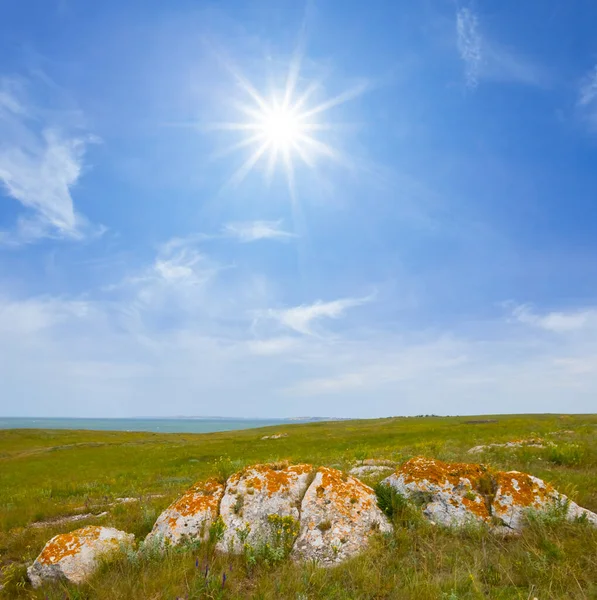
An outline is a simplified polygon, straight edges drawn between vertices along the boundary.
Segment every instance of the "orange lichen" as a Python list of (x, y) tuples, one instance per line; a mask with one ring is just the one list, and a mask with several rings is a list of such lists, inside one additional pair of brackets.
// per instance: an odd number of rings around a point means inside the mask
[(98, 539), (101, 532), (101, 527), (97, 526), (89, 526), (69, 533), (57, 535), (45, 546), (38, 559), (41, 564), (55, 564), (67, 557), (76, 555), (84, 544)]
[[(372, 505), (372, 500), (374, 496), (373, 490), (355, 478), (348, 477), (340, 471), (326, 467), (322, 467), (318, 470), (321, 475), (321, 485), (317, 487), (318, 496), (326, 495), (328, 500), (334, 503), (336, 511), (345, 517), (352, 520), (364, 509), (369, 509)], [(318, 493), (320, 488), (324, 488), (322, 494)]]
[[(178, 500), (169, 507), (169, 510), (175, 511), (181, 516), (190, 516), (205, 511), (210, 511), (215, 513), (217, 511), (220, 498), (224, 490), (224, 486), (215, 479), (210, 479), (204, 482), (197, 483), (190, 489)], [(171, 517), (168, 522), (174, 527), (176, 523), (176, 519)]]
[(468, 510), (477, 516), (483, 519), (490, 519), (490, 512), (486, 502), (473, 500), (464, 496), (461, 499), (462, 503), (466, 508)]
[[(555, 491), (553, 487), (548, 484), (541, 486), (530, 476), (524, 473), (513, 471), (508, 472), (495, 472), (494, 477), (501, 496), (510, 496), (512, 499), (512, 504), (522, 507), (539, 507), (552, 496)], [(496, 500), (497, 508), (508, 508), (497, 500)]]
[(312, 470), (312, 465), (300, 464), (286, 467), (281, 469), (272, 467), (268, 465), (256, 465), (247, 470), (246, 474), (249, 475), (245, 482), (245, 486), (259, 491), (265, 489), (270, 496), (281, 491), (286, 491), (296, 482), (299, 476), (308, 473)]
[(488, 471), (487, 467), (483, 465), (463, 463), (446, 463), (442, 461), (420, 457), (415, 457), (406, 462), (398, 469), (397, 474), (402, 475), (406, 483), (408, 483), (425, 480), (432, 484), (443, 485), (447, 482), (454, 486), (458, 485), (463, 483), (462, 479), (467, 479), (470, 483), (472, 488), (476, 488)]
[[(417, 456), (403, 464), (397, 471), (397, 475), (402, 476), (406, 483), (417, 483), (425, 481), (429, 483), (441, 486), (449, 485), (460, 490), (469, 488), (469, 492), (463, 494), (456, 492), (458, 495), (449, 501), (456, 507), (460, 502), (469, 511), (484, 519), (488, 519), (494, 510), (502, 511), (511, 506), (526, 507), (539, 507), (552, 497), (555, 491), (549, 484), (542, 484), (527, 474), (514, 471), (508, 472), (494, 471), (483, 465), (462, 463), (447, 463), (437, 460)], [(504, 497), (509, 497), (512, 501), (500, 501)]]

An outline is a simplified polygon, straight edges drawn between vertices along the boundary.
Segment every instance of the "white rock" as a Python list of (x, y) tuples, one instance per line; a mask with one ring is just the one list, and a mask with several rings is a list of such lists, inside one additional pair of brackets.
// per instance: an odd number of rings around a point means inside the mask
[(324, 565), (332, 565), (357, 554), (367, 545), (369, 537), (375, 532), (389, 532), (392, 528), (388, 520), (378, 507), (376, 495), (372, 489), (356, 479), (337, 470), (321, 466), (306, 493), (301, 505), (300, 533), (292, 553), (295, 558), (314, 560)]
[(224, 551), (241, 552), (245, 543), (254, 547), (271, 539), (273, 525), (271, 515), (282, 517), (291, 517), (298, 527), (300, 504), (311, 476), (312, 466), (300, 464), (279, 468), (268, 465), (257, 465), (247, 468), (241, 472), (231, 476), (227, 482), (225, 492), (220, 505), (220, 515), (226, 527), (223, 538), (218, 545), (219, 550)]
[(224, 485), (213, 479), (203, 482), (197, 483), (180, 498), (160, 514), (152, 530), (146, 538), (146, 542), (169, 543), (175, 545), (185, 540), (203, 540), (208, 537), (210, 528), (217, 517), (219, 504), (224, 492)]
[(382, 484), (389, 485), (407, 498), (423, 500), (425, 505), (423, 511), (426, 517), (437, 524), (450, 525), (463, 525), (468, 522), (487, 522), (490, 516), (486, 501), (479, 491), (479, 481), (487, 476), (487, 469), (481, 465), (451, 464), (421, 457), (417, 457), (406, 462), (393, 474), (383, 480)]
[(368, 476), (372, 476), (384, 474), (394, 470), (392, 466), (372, 465), (361, 465), (350, 469), (349, 474), (358, 477)]
[(494, 476), (497, 486), (495, 497), (492, 504), (492, 514), (501, 520), (506, 527), (515, 531), (520, 531), (524, 524), (525, 513), (530, 509), (539, 510), (547, 510), (554, 507), (558, 507), (565, 513), (564, 515), (568, 520), (572, 520), (583, 517), (590, 523), (597, 526), (597, 514), (581, 507), (556, 490), (549, 484), (531, 475), (515, 471), (496, 472)]
[(493, 448), (518, 448), (522, 447), (545, 448), (546, 446), (540, 438), (533, 438), (525, 440), (516, 440), (503, 443), (495, 443), (484, 445), (479, 445), (471, 448), (466, 452), (469, 454), (477, 454)]
[(94, 571), (98, 565), (98, 560), (101, 555), (116, 551), (123, 545), (132, 545), (135, 536), (110, 527), (89, 526), (72, 532), (55, 536), (47, 543), (35, 561), (27, 570), (29, 578), (34, 587), (38, 587), (46, 581), (65, 579), (76, 584), (84, 582)]
[(396, 466), (396, 462), (386, 459), (364, 459), (361, 464), (363, 466), (383, 466), (388, 467), (394, 469)]
[(524, 524), (524, 516), (529, 509), (544, 510), (559, 506), (566, 511), (565, 517), (571, 520), (581, 517), (597, 526), (597, 515), (579, 506), (555, 490), (552, 486), (537, 478), (525, 473), (494, 471), (482, 465), (461, 463), (447, 463), (418, 456), (406, 462), (393, 474), (381, 482), (389, 485), (408, 498), (422, 500), (424, 505), (423, 512), (430, 521), (438, 524), (460, 526), (472, 521), (487, 523), (502, 533), (520, 531)]
[(288, 437), (288, 433), (280, 433), (276, 434), (268, 435), (262, 437), (261, 440), (273, 440), (280, 439)]

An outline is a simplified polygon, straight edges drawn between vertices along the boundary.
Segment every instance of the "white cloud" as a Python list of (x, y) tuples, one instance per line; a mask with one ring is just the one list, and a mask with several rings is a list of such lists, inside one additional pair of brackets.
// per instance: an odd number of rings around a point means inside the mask
[(305, 335), (315, 335), (312, 327), (313, 323), (323, 318), (337, 319), (343, 316), (347, 309), (361, 305), (369, 301), (372, 298), (346, 298), (328, 302), (317, 301), (310, 305), (302, 305), (286, 309), (270, 309), (259, 314), (259, 316), (275, 320), (283, 326)]
[(252, 242), (263, 239), (268, 239), (287, 240), (296, 236), (294, 234), (286, 231), (281, 228), (281, 221), (265, 221), (255, 220), (257, 221), (238, 222), (230, 223), (225, 226), (223, 230), (224, 235), (238, 239), (241, 242)]
[(563, 312), (551, 312), (541, 315), (536, 313), (527, 305), (522, 305), (514, 308), (512, 312), (514, 318), (520, 322), (540, 328), (544, 330), (556, 333), (564, 333), (578, 331), (585, 331), (591, 329), (597, 329), (597, 310), (593, 309), (589, 309)]
[(586, 117), (591, 127), (597, 131), (597, 64), (587, 76), (583, 80), (580, 87), (579, 92), (578, 104), (583, 113)]
[(465, 64), (465, 73), (467, 85), (472, 88), (477, 86), (482, 57), (482, 40), (479, 32), (478, 19), (475, 13), (470, 8), (462, 7), (457, 11), (456, 19), (457, 39), (458, 49), (461, 57)]
[(296, 349), (297, 347), (297, 339), (290, 337), (275, 337), (277, 338), (251, 340), (246, 344), (251, 352), (257, 355), (276, 355), (286, 353)]
[(538, 311), (525, 306), (513, 307), (509, 327), (503, 318), (475, 323), (474, 334), (455, 333), (448, 328), (437, 330), (381, 325), (374, 329), (344, 327), (333, 335), (314, 335), (324, 320), (351, 316), (348, 310), (372, 298), (347, 298), (274, 310), (263, 309), (276, 303), (276, 296), (261, 278), (247, 280), (237, 269), (226, 269), (198, 250), (193, 241), (177, 239), (162, 245), (147, 266), (110, 290), (78, 297), (0, 297), (0, 377), (5, 397), (12, 400), (3, 407), (5, 414), (101, 416), (199, 414), (282, 416), (312, 415), (365, 416), (430, 413), (473, 414), (483, 412), (590, 412), (597, 390), (597, 306), (577, 311)]
[(533, 86), (544, 87), (548, 86), (551, 78), (545, 69), (485, 35), (482, 35), (478, 15), (469, 7), (461, 7), (456, 14), (457, 47), (459, 54), (465, 65), (465, 79), (468, 87), (475, 88), (481, 79), (496, 82), (510, 82)]
[(41, 237), (81, 238), (85, 233), (89, 233), (87, 220), (75, 211), (71, 191), (81, 176), (86, 146), (94, 139), (89, 136), (72, 133), (62, 127), (49, 122), (25, 100), (22, 87), (9, 80), (0, 80), (0, 183), (6, 195), (18, 201), (27, 209), (27, 213), (19, 218), (15, 232), (0, 233), (0, 239), (6, 243), (16, 243), (32, 241)]

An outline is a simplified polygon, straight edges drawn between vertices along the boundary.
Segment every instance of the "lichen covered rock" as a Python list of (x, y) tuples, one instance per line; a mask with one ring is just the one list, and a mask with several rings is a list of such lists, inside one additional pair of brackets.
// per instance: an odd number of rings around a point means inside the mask
[(224, 485), (213, 479), (195, 484), (179, 499), (168, 507), (158, 518), (152, 530), (146, 538), (146, 542), (156, 542), (176, 545), (185, 540), (205, 540), (209, 534), (209, 529), (218, 515), (220, 501), (224, 492)]
[(116, 551), (123, 545), (132, 545), (135, 536), (110, 527), (89, 526), (64, 534), (60, 534), (52, 538), (44, 547), (42, 551), (33, 564), (27, 569), (28, 575), (34, 587), (38, 587), (46, 581), (65, 579), (76, 584), (84, 582), (94, 571), (98, 565), (99, 557), (108, 553)]
[(294, 558), (319, 561), (322, 565), (332, 565), (355, 555), (365, 547), (371, 534), (391, 531), (390, 523), (378, 507), (376, 495), (372, 489), (356, 479), (335, 469), (321, 467), (306, 492), (301, 505), (300, 532), (293, 551)]
[(585, 518), (592, 524), (597, 526), (597, 515), (581, 507), (556, 490), (549, 484), (531, 475), (515, 471), (497, 472), (494, 475), (496, 486), (495, 495), (492, 504), (492, 515), (501, 521), (506, 527), (517, 531), (521, 529), (524, 523), (524, 514), (529, 508), (539, 511), (553, 509), (560, 512), (562, 516), (570, 520)]
[(423, 513), (431, 521), (437, 524), (460, 526), (470, 522), (487, 523), (502, 531), (519, 531), (523, 527), (525, 512), (531, 509), (543, 511), (551, 508), (561, 510), (562, 516), (571, 520), (581, 516), (597, 526), (597, 515), (577, 505), (544, 481), (530, 475), (513, 471), (507, 472), (495, 471), (483, 465), (462, 463), (449, 463), (417, 456), (398, 468), (395, 473), (383, 480), (382, 484), (390, 485), (405, 497), (418, 501), (423, 507)]
[(272, 535), (272, 528), (275, 523), (271, 516), (288, 517), (298, 524), (300, 513), (301, 500), (306, 490), (313, 469), (310, 464), (289, 465), (255, 465), (231, 476), (228, 480), (220, 508), (220, 515), (225, 527), (224, 535), (217, 547), (222, 551), (241, 552), (245, 544), (257, 546), (268, 542)]
[(428, 458), (418, 457), (406, 462), (381, 483), (391, 486), (406, 497), (420, 501), (424, 506), (423, 513), (433, 522), (445, 525), (462, 525), (468, 522), (488, 522), (490, 518), (486, 495), (492, 485), (487, 468), (481, 465), (473, 465), (462, 463), (454, 463), (450, 464)]

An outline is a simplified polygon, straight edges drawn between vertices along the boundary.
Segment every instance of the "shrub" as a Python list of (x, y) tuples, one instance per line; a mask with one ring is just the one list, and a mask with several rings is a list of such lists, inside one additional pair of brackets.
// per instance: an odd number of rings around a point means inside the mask
[(402, 516), (411, 507), (405, 496), (396, 491), (392, 486), (381, 483), (375, 486), (375, 492), (377, 496), (377, 503), (382, 512), (391, 519)]

